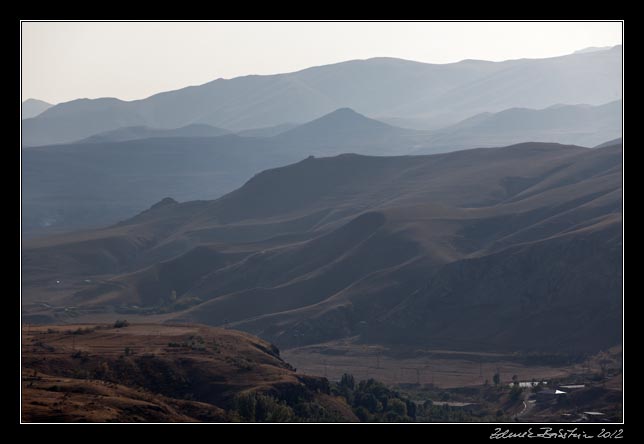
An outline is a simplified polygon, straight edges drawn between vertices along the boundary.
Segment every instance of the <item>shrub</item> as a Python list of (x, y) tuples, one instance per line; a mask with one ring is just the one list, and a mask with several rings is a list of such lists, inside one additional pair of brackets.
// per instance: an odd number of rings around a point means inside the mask
[(407, 416), (407, 407), (406, 403), (399, 399), (393, 398), (388, 401), (387, 406), (387, 411), (392, 412), (401, 417)]
[(121, 328), (129, 326), (129, 322), (126, 320), (118, 320), (113, 324), (113, 328)]

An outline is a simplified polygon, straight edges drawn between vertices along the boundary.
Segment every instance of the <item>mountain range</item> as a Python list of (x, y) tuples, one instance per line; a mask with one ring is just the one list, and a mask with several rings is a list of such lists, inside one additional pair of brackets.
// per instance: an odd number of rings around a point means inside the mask
[(622, 111), (622, 101), (618, 100), (600, 106), (582, 105), (553, 105), (544, 109), (511, 108), (497, 113), (482, 113), (453, 125), (431, 132), (424, 142), (425, 147), (416, 152), (420, 153), (438, 152), (477, 147), (490, 147), (508, 145), (528, 141), (551, 142), (592, 147), (605, 141), (621, 137)]
[(357, 60), (310, 68), (293, 73), (220, 79), (201, 85), (157, 94), (145, 99), (128, 102), (113, 98), (80, 99), (55, 105), (37, 116), (23, 120), (22, 137), (24, 147), (73, 142), (100, 133), (125, 127), (140, 126), (163, 129), (178, 128), (194, 124), (205, 124), (234, 131), (293, 123), (302, 123), (341, 108), (349, 107), (366, 116), (413, 128), (434, 129), (454, 123), (482, 112), (496, 112), (515, 107), (542, 109), (557, 103), (598, 105), (621, 99), (622, 49), (620, 45), (613, 48), (544, 59), (523, 59), (500, 62), (469, 60), (448, 64), (429, 64), (389, 58)]
[(501, 148), (474, 149), (434, 155), (379, 157), (350, 154), (305, 160), (259, 173), (238, 189), (218, 199), (180, 203), (166, 198), (137, 216), (110, 227), (28, 241), (23, 244), (23, 314), (31, 320), (63, 321), (72, 306), (79, 315), (124, 309), (130, 316), (149, 315), (166, 322), (195, 322), (243, 329), (285, 347), (345, 340), (467, 350), (596, 351), (621, 341), (622, 217), (622, 146), (618, 144), (595, 149), (559, 144), (527, 143)]
[(293, 127), (289, 125), (253, 130), (235, 135), (207, 125), (192, 125), (178, 129), (164, 130), (141, 127), (128, 127), (99, 134), (75, 143), (23, 149), (23, 236), (30, 237), (65, 231), (103, 226), (127, 218), (166, 196), (172, 196), (178, 200), (211, 199), (232, 191), (252, 175), (264, 169), (284, 165), (310, 156), (330, 156), (348, 152), (373, 155), (397, 155), (413, 153), (432, 153), (484, 146), (497, 146), (525, 141), (584, 142), (589, 146), (621, 136), (621, 100), (597, 107), (586, 105), (552, 107), (544, 110), (513, 109), (494, 114), (482, 114), (442, 130), (426, 131), (404, 129), (371, 119), (344, 107), (305, 124)]

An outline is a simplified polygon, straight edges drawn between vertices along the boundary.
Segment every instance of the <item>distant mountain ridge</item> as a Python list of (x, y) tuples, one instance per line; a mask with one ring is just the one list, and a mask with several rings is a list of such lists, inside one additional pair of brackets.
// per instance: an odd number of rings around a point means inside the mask
[(75, 100), (54, 106), (37, 117), (23, 121), (23, 145), (30, 146), (69, 142), (85, 138), (101, 132), (129, 126), (147, 126), (159, 128), (177, 128), (193, 123), (202, 123), (234, 131), (278, 125), (287, 122), (305, 122), (343, 107), (349, 107), (362, 114), (379, 119), (387, 117), (413, 118), (435, 126), (453, 123), (481, 112), (492, 112), (513, 107), (541, 108), (557, 103), (589, 103), (595, 105), (621, 99), (621, 45), (608, 50), (544, 59), (530, 59), (493, 62), (467, 60), (457, 63), (437, 65), (387, 58), (351, 61), (306, 69), (298, 72), (263, 76), (246, 76), (228, 80), (220, 79), (201, 85), (157, 94), (146, 99), (127, 102), (111, 98)]
[[(240, 186), (247, 178), (264, 169), (283, 165), (300, 160), (310, 155), (327, 156), (350, 152), (380, 154), (405, 154), (413, 149), (415, 132), (396, 128), (365, 117), (347, 109), (342, 109), (301, 126), (270, 137), (243, 137), (204, 125), (195, 125), (173, 130), (162, 130), (143, 127), (126, 128), (102, 134), (74, 143), (23, 149), (24, 182), (23, 187), (23, 231), (26, 236), (106, 225), (128, 217), (164, 197), (171, 196), (181, 201), (216, 198)], [(178, 137), (185, 133), (192, 137)]]
[[(208, 126), (193, 125), (180, 130), (162, 130), (143, 128), (126, 128), (76, 143), (23, 149), (23, 235), (29, 237), (114, 223), (146, 208), (163, 197), (172, 196), (180, 201), (215, 198), (233, 190), (254, 174), (264, 169), (280, 166), (311, 156), (325, 157), (346, 153), (390, 156), (412, 154), (426, 154), (489, 146), (498, 146), (526, 141), (583, 142), (589, 147), (621, 135), (621, 106), (617, 102), (599, 107), (587, 106), (559, 106), (542, 110), (515, 109), (479, 115), (442, 130), (428, 132), (398, 128), (366, 117), (350, 109), (343, 108), (294, 128), (263, 129), (270, 137), (228, 134), (212, 137), (176, 137), (182, 134), (216, 135), (219, 130)], [(109, 138), (132, 138), (120, 142)]]
[(623, 141), (621, 137), (620, 138), (614, 139), (600, 144), (594, 147), (595, 148), (604, 148), (609, 146), (618, 145), (622, 145), (623, 143)]
[(22, 120), (35, 117), (50, 108), (54, 105), (44, 101), (30, 98), (22, 102), (21, 106)]
[(152, 128), (144, 126), (137, 126), (121, 128), (97, 134), (85, 139), (75, 142), (78, 143), (118, 142), (151, 138), (190, 137), (216, 137), (227, 134), (231, 134), (230, 131), (204, 124), (192, 124), (180, 128), (168, 129), (164, 129)]
[(613, 48), (610, 46), (604, 46), (602, 47), (589, 47), (574, 51), (573, 54), (582, 54), (592, 52), (607, 50)]
[(598, 106), (586, 105), (558, 105), (539, 110), (522, 108), (514, 108), (495, 113), (487, 113), (479, 114), (456, 124), (430, 133), (426, 139), (427, 147), (417, 151), (418, 153), (478, 147), (490, 147), (530, 141), (564, 143), (592, 147), (604, 141), (621, 136), (622, 114), (622, 101), (620, 100)]

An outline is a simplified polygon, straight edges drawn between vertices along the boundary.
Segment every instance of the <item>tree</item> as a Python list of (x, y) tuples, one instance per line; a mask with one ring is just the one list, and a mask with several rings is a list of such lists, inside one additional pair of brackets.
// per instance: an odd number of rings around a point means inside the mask
[(344, 373), (341, 378), (339, 385), (342, 387), (345, 387), (351, 390), (354, 390), (355, 386), (355, 381), (354, 376), (350, 374)]
[(393, 398), (388, 401), (387, 406), (387, 411), (393, 412), (397, 415), (401, 417), (407, 416), (407, 407), (406, 403), (399, 399)]
[(235, 408), (243, 420), (251, 422), (255, 422), (255, 413), (257, 402), (256, 398), (254, 394), (242, 394), (237, 397), (235, 401)]
[(412, 418), (415, 419), (417, 415), (417, 408), (416, 403), (408, 399), (404, 402), (406, 403), (407, 411), (407, 415)]
[(371, 393), (357, 393), (355, 402), (357, 406), (363, 406), (371, 413), (381, 412), (383, 407), (381, 402)]
[(500, 375), (497, 371), (493, 376), (493, 380), (495, 387), (499, 385), (500, 383)]

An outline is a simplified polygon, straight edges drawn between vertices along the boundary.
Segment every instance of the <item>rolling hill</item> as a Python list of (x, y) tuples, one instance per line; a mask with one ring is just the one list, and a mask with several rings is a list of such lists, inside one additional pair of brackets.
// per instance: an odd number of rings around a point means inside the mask
[(526, 143), (502, 148), (475, 149), (427, 156), (374, 157), (351, 154), (325, 158), (312, 158), (257, 174), (240, 188), (216, 200), (179, 203), (168, 199), (129, 220), (108, 228), (28, 241), (23, 252), (23, 310), (28, 319), (58, 322), (68, 317), (70, 308), (79, 317), (117, 311), (167, 322), (190, 322), (235, 326), (286, 348), (344, 338), (359, 342), (409, 345), (466, 350), (592, 352), (621, 342), (622, 264), (621, 144), (595, 149), (559, 144)]
[(83, 324), (28, 328), (23, 331), (22, 360), (22, 421), (27, 422), (268, 422), (305, 421), (357, 422), (345, 399), (329, 394), (329, 383), (326, 379), (297, 374), (294, 368), (280, 358), (278, 348), (250, 335), (235, 331), (192, 325), (173, 326), (149, 324), (126, 325)]
[(235, 131), (278, 125), (288, 122), (303, 123), (340, 108), (349, 107), (362, 114), (379, 119), (396, 118), (411, 121), (422, 129), (432, 129), (454, 123), (482, 112), (495, 112), (514, 107), (543, 108), (559, 103), (586, 103), (597, 105), (621, 99), (622, 47), (618, 46), (611, 49), (544, 59), (525, 59), (496, 62), (469, 60), (448, 64), (430, 64), (387, 58), (356, 60), (306, 69), (298, 72), (262, 76), (253, 75), (229, 79), (218, 79), (206, 84), (158, 94), (145, 99), (127, 102), (113, 98), (81, 99), (56, 105), (37, 116), (23, 121), (23, 146), (50, 145), (75, 141), (103, 132), (131, 126), (145, 126), (168, 129), (194, 124), (206, 124)]

